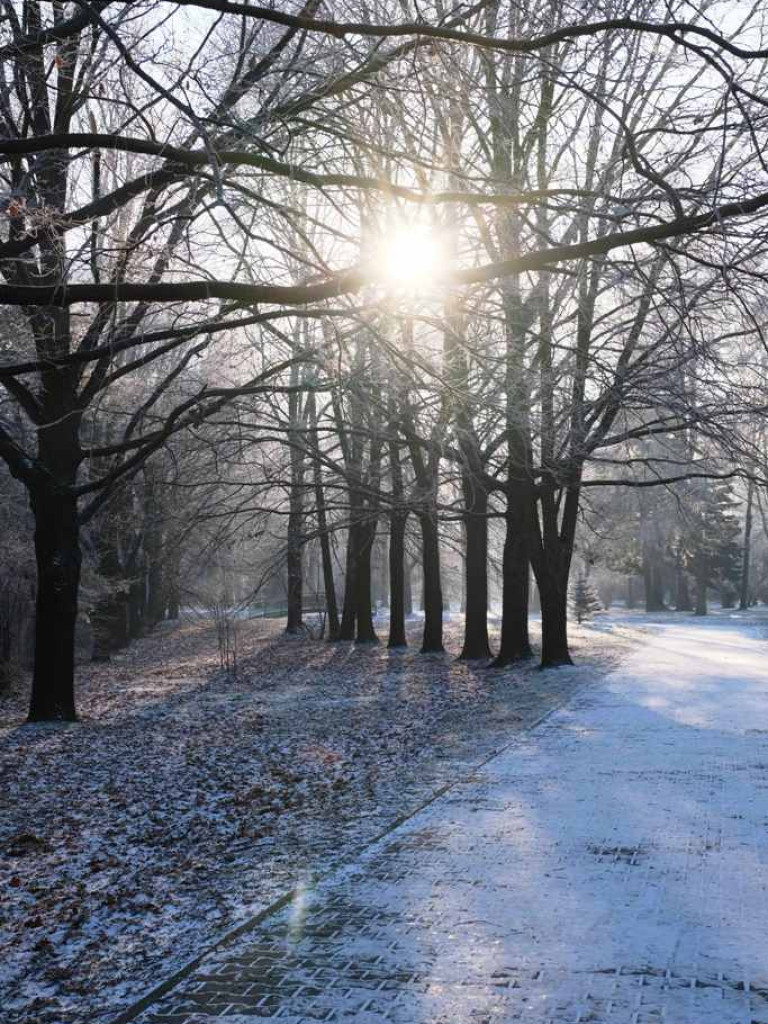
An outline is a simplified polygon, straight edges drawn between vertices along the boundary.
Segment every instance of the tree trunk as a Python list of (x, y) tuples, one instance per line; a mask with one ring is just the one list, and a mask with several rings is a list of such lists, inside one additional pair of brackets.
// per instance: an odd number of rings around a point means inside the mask
[[(289, 496), (289, 509), (286, 544), (287, 600), (287, 613), (286, 634), (297, 634), (303, 629), (303, 556), (304, 534), (304, 455), (301, 445), (302, 410), (300, 393), (293, 391), (289, 398), (290, 485)], [(291, 385), (296, 388), (299, 382), (299, 367), (295, 363), (291, 371)]]
[[(324, 496), (324, 490), (321, 485), (316, 485), (316, 501), (323, 577), (327, 618), (328, 640), (335, 640), (339, 631), (339, 620), (336, 591), (334, 578), (330, 535), (328, 531), (325, 511)], [(320, 469), (318, 465), (316, 472)]]
[(163, 535), (162, 522), (162, 512), (157, 475), (152, 465), (146, 465), (144, 469), (144, 550), (146, 562), (146, 599), (144, 611), (145, 622), (151, 628), (163, 620), (165, 609)]
[(753, 518), (754, 483), (750, 480), (748, 487), (743, 547), (742, 552), (742, 565), (740, 587), (740, 596), (739, 609), (748, 610), (750, 603), (749, 585), (750, 580), (751, 537)]
[(533, 654), (530, 644), (528, 624), (530, 581), (530, 572), (525, 518), (521, 506), (521, 496), (511, 491), (507, 498), (506, 531), (502, 569), (502, 623), (499, 653), (493, 663), (493, 667), (503, 667), (518, 660), (530, 658)]
[(360, 540), (360, 525), (355, 519), (351, 518), (347, 534), (345, 575), (344, 580), (344, 597), (341, 621), (336, 639), (346, 641), (354, 639), (355, 635), (357, 604), (357, 589), (356, 576), (358, 568)]
[(357, 626), (355, 639), (357, 643), (377, 643), (378, 639), (374, 627), (372, 615), (372, 558), (376, 532), (376, 521), (362, 525), (356, 576), (356, 614)]
[(378, 639), (375, 632), (372, 616), (371, 587), (371, 557), (376, 528), (375, 521), (371, 523), (360, 522), (359, 518), (350, 522), (348, 537), (344, 601), (341, 623), (338, 632), (338, 640), (355, 640), (360, 643), (375, 643)]
[(488, 555), (488, 496), (486, 491), (476, 483), (471, 474), (464, 472), (463, 477), (464, 507), (463, 521), (466, 541), (464, 563), (465, 626), (463, 647), (459, 656), (460, 660), (483, 659), (491, 657), (487, 623), (488, 591), (487, 559)]
[(567, 627), (567, 575), (563, 578), (562, 574), (546, 573), (538, 581), (542, 610), (542, 644), (541, 667), (555, 667), (573, 664), (569, 650)]
[(407, 643), (405, 628), (405, 537), (407, 518), (402, 511), (393, 511), (390, 516), (389, 559), (389, 571), (390, 593), (389, 602), (390, 616), (388, 648), (406, 647)]
[(288, 520), (286, 564), (287, 564), (287, 614), (286, 633), (295, 634), (302, 630), (303, 622), (303, 511), (295, 509), (294, 503), (294, 496), (292, 492), (291, 501), (291, 509)]
[(695, 615), (700, 617), (708, 614), (707, 594), (708, 584), (708, 578), (706, 573), (699, 573), (696, 578), (696, 600)]
[(557, 508), (552, 491), (542, 495), (542, 519), (541, 542), (529, 545), (529, 551), (535, 552), (532, 559), (540, 596), (542, 615), (542, 636), (541, 667), (546, 668), (572, 664), (568, 643), (567, 622), (568, 586), (579, 505), (580, 489), (576, 485), (567, 488), (562, 499), (563, 509), (560, 529), (557, 523)]
[(35, 521), (35, 548), (37, 563), (37, 585), (35, 639), (35, 659), (29, 721), (76, 721), (74, 694), (74, 652), (81, 560), (76, 498), (39, 488), (31, 492), (31, 503)]
[(320, 546), (328, 632), (328, 640), (332, 641), (337, 639), (340, 626), (335, 582), (334, 578), (330, 531), (328, 525), (326, 505), (319, 446), (317, 438), (317, 415), (314, 391), (310, 390), (307, 396), (307, 414), (312, 431), (315, 456), (312, 461), (313, 482), (315, 497), (315, 510)]
[(438, 653), (444, 651), (443, 640), (443, 605), (440, 568), (439, 536), (435, 517), (428, 512), (419, 513), (422, 541), (424, 631), (421, 653)]

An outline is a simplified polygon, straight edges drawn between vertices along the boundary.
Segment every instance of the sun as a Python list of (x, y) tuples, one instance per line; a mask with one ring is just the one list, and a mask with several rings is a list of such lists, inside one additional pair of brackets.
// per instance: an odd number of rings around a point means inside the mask
[(376, 263), (377, 276), (388, 286), (396, 290), (411, 291), (422, 291), (437, 283), (446, 270), (446, 262), (444, 248), (437, 233), (426, 225), (416, 223), (410, 224), (400, 222), (391, 226), (377, 246)]

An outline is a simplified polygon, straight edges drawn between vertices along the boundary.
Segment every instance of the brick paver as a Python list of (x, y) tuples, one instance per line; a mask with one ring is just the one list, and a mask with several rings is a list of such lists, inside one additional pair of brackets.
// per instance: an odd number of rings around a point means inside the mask
[(195, 972), (138, 1017), (142, 1024), (174, 1024), (347, 1021), (369, 1024), (485, 1024), (516, 1021), (546, 1024), (768, 1024), (768, 663), (766, 645), (747, 629), (723, 621), (706, 627), (680, 622), (663, 628), (601, 687), (589, 690), (370, 850), (355, 863), (316, 886), (299, 891), (289, 905), (232, 944), (205, 959)]

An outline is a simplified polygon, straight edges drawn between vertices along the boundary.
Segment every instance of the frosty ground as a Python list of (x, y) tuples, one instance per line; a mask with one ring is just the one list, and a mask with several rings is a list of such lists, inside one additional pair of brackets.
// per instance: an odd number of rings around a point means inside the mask
[(765, 939), (768, 914), (768, 686), (764, 614), (722, 613), (705, 622), (669, 615), (650, 623), (646, 639), (602, 685), (582, 688), (571, 700), (329, 878), (298, 888), (286, 905), (204, 959), (179, 984), (123, 1024), (249, 1024), (256, 1019), (277, 1024), (514, 1024), (768, 1024), (768, 958)]
[(574, 651), (581, 667), (542, 674), (533, 666), (499, 672), (457, 661), (461, 623), (448, 624), (448, 654), (431, 656), (283, 637), (279, 620), (254, 620), (240, 625), (241, 662), (236, 679), (218, 670), (215, 628), (209, 621), (187, 621), (160, 629), (108, 665), (81, 667), (79, 690), (80, 723), (70, 726), (24, 726), (25, 688), (2, 698), (0, 817), (0, 1004), (5, 1024), (70, 1024), (109, 1019), (124, 1005), (300, 881), (349, 857), (440, 788), (463, 774), (581, 686), (599, 680), (638, 640), (637, 628), (604, 620), (574, 631)]

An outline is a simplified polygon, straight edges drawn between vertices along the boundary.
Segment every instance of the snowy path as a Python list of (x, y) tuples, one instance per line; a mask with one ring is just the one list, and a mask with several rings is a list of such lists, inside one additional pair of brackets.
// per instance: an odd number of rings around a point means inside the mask
[(354, 865), (310, 890), (236, 942), (208, 958), (184, 982), (140, 1018), (142, 1022), (210, 1022), (353, 1020), (359, 1024), (474, 1024), (525, 1020), (526, 1024), (750, 1024), (768, 1020), (768, 647), (751, 626), (721, 618), (705, 625), (689, 620), (667, 620), (603, 687), (591, 689), (389, 836)]

